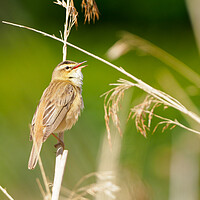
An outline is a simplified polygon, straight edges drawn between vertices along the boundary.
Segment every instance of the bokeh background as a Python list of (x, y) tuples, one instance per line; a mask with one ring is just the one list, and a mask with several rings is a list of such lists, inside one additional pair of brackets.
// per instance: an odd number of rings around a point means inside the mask
[[(57, 64), (62, 61), (62, 44), (36, 33), (3, 24), (0, 24), (0, 55), (1, 59), (0, 78), (0, 184), (7, 189), (14, 199), (43, 199), (36, 183), (36, 178), (41, 178), (39, 167), (32, 171), (27, 170), (27, 164), (32, 144), (29, 140), (29, 125), (43, 91), (50, 81), (52, 71)], [(126, 198), (122, 196), (117, 199), (134, 199), (141, 200), (152, 199), (156, 200), (199, 199), (199, 136), (179, 128), (169, 129), (162, 133), (162, 128), (158, 128), (153, 135), (151, 129), (146, 139), (138, 132), (132, 119), (128, 122), (123, 119), (125, 124), (124, 135), (120, 140), (120, 158), (117, 167), (121, 175), (119, 185), (123, 182), (126, 192), (122, 189), (121, 195), (127, 195)], [(96, 1), (100, 12), (100, 19), (94, 24), (83, 24), (84, 20), (80, 5), (81, 1), (73, 0), (79, 13), (78, 21), (79, 25), (77, 29), (73, 28), (69, 38), (70, 42), (106, 59), (106, 52), (119, 38), (118, 31), (125, 30), (138, 35), (150, 41), (168, 52), (186, 64), (193, 70), (200, 74), (200, 66), (199, 54), (189, 16), (186, 2), (182, 0), (159, 0), (141, 1), (131, 0), (120, 1), (110, 0)], [(78, 61), (88, 60), (88, 67), (83, 70), (84, 77), (83, 94), (85, 108), (76, 126), (65, 134), (65, 143), (69, 153), (63, 183), (65, 187), (72, 188), (79, 179), (87, 174), (98, 170), (101, 163), (102, 141), (106, 134), (104, 116), (103, 99), (99, 96), (113, 87), (108, 84), (116, 82), (118, 78), (127, 78), (108, 66), (76, 50), (68, 47), (68, 59)], [(178, 99), (190, 109), (199, 111), (199, 89), (193, 85), (178, 73), (153, 57), (140, 54), (133, 51), (112, 62), (123, 67), (129, 72), (152, 86), (165, 91)], [(63, 30), (65, 15), (65, 10), (51, 1), (11, 0), (0, 2), (0, 19), (26, 25), (59, 36), (59, 30)], [(41, 154), (46, 173), (51, 182), (53, 178), (55, 157), (55, 149), (53, 145), (57, 142), (50, 136), (43, 146)], [(136, 105), (145, 97), (143, 92), (131, 89), (125, 95), (125, 102), (121, 110), (126, 116), (128, 107)], [(171, 109), (167, 111), (160, 109), (158, 113), (171, 118), (198, 129), (198, 125), (188, 122), (186, 118), (178, 112)], [(0, 199), (7, 198), (0, 192)], [(111, 163), (107, 162), (108, 170)], [(157, 121), (155, 120), (152, 125), (155, 126)], [(118, 133), (114, 130), (113, 135)], [(190, 105), (190, 100), (194, 105)]]

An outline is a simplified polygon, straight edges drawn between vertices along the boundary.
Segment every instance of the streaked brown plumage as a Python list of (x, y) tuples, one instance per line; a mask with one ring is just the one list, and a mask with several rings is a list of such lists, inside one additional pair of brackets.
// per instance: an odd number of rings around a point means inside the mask
[(83, 77), (81, 71), (81, 69), (86, 66), (81, 66), (82, 63), (78, 63), (71, 61), (64, 61), (57, 66), (54, 70), (52, 75), (52, 79), (48, 87), (44, 91), (32, 120), (30, 134), (30, 140), (33, 140), (33, 145), (30, 156), (28, 166), (29, 169), (34, 169), (37, 163), (43, 142), (45, 142), (49, 135), (53, 133), (61, 133), (71, 128), (75, 123), (78, 119), (81, 110), (84, 106), (81, 93), (82, 93), (82, 81)]

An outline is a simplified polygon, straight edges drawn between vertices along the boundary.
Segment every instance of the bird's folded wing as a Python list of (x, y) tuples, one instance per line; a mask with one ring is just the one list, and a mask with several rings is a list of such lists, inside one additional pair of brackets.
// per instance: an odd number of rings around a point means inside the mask
[(42, 96), (41, 101), (46, 101), (43, 116), (43, 121), (42, 123), (44, 127), (43, 132), (44, 136), (43, 141), (45, 141), (50, 134), (53, 133), (56, 128), (57, 128), (64, 118), (69, 110), (74, 99), (76, 95), (76, 91), (74, 87), (70, 84), (65, 82), (58, 81), (56, 82), (52, 82), (47, 88), (44, 92)]

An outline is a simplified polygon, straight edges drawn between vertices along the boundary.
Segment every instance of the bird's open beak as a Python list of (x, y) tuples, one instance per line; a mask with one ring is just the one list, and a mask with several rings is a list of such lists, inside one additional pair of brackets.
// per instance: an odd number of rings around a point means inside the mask
[(74, 67), (72, 68), (74, 69), (78, 68), (81, 69), (87, 66), (88, 65), (80, 66), (84, 63), (88, 61), (84, 61), (80, 63), (79, 63)]

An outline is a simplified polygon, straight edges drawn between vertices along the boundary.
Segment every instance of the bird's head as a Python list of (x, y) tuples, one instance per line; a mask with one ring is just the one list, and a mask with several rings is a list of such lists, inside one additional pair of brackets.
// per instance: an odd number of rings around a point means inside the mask
[(87, 66), (87, 65), (82, 66), (82, 64), (86, 62), (86, 61), (79, 63), (72, 61), (67, 60), (67, 61), (62, 62), (59, 64), (57, 66), (54, 70), (52, 76), (52, 80), (66, 80), (70, 81), (77, 86), (79, 86), (79, 88), (82, 84), (83, 76), (81, 70), (83, 68)]

